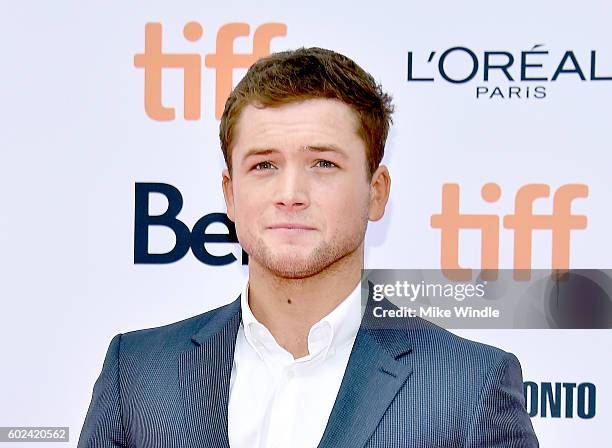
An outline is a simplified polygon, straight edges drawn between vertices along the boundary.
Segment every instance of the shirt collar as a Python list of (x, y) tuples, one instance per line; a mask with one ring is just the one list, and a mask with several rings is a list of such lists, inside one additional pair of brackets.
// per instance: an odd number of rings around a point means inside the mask
[[(311, 327), (308, 337), (308, 344), (309, 354), (299, 360), (307, 361), (322, 356), (333, 355), (337, 349), (354, 340), (360, 325), (363, 312), (361, 297), (361, 288), (362, 282), (360, 281), (350, 294), (329, 313)], [(243, 330), (248, 343), (257, 353), (261, 358), (271, 354), (276, 356), (281, 352), (288, 354), (284, 348), (280, 347), (268, 329), (256, 319), (251, 310), (248, 301), (248, 278), (244, 285), (241, 297), (241, 309)]]

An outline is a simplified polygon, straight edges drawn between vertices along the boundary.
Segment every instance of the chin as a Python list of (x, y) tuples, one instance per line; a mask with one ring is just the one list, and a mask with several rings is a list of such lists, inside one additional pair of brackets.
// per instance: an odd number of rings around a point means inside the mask
[(309, 249), (297, 246), (285, 247), (280, 248), (261, 245), (255, 245), (251, 251), (245, 249), (251, 258), (264, 268), (279, 277), (289, 279), (295, 279), (306, 278), (318, 274), (333, 262), (333, 257), (324, 256), (325, 251), (315, 249), (311, 248)]
[(289, 279), (298, 279), (310, 277), (320, 273), (338, 261), (357, 250), (363, 238), (346, 238), (333, 244), (322, 242), (314, 246), (266, 244), (261, 238), (253, 241), (243, 241), (243, 249), (248, 253), (250, 258), (263, 268), (279, 277)]
[(266, 268), (279, 277), (291, 279), (296, 279), (309, 277), (319, 273), (326, 267), (324, 262), (322, 266), (319, 259), (318, 261), (313, 257), (305, 257), (293, 254), (286, 256), (274, 256), (265, 260), (261, 260)]

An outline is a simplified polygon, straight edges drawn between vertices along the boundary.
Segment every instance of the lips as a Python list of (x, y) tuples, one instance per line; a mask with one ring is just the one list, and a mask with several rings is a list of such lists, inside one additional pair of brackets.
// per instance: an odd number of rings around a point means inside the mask
[(268, 229), (272, 229), (297, 230), (316, 230), (314, 227), (303, 224), (297, 223), (279, 223), (268, 226)]

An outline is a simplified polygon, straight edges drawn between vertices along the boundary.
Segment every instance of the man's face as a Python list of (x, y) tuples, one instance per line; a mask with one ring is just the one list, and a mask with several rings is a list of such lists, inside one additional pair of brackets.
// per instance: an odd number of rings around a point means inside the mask
[(257, 108), (249, 104), (243, 109), (236, 125), (232, 158), (232, 177), (224, 171), (223, 186), (228, 216), (235, 223), (238, 240), (253, 261), (277, 275), (286, 278), (301, 278), (315, 275), (347, 255), (357, 254), (362, 248), (368, 219), (371, 214), (371, 188), (366, 169), (366, 146), (357, 133), (358, 119), (350, 107), (340, 101), (329, 99), (313, 99), (270, 108)]

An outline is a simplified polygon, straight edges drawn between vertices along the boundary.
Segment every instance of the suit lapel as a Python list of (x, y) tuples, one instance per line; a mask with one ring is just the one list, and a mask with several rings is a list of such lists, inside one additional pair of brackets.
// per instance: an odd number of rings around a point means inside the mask
[(186, 422), (189, 442), (185, 445), (192, 447), (208, 447), (229, 448), (228, 431), (228, 411), (229, 387), (236, 337), (240, 322), (240, 298), (212, 314), (210, 318), (191, 338), (195, 345), (180, 356), (179, 363), (179, 379), (184, 401)]
[(373, 321), (367, 318), (372, 315), (368, 307), (357, 335), (337, 397), (318, 448), (362, 448), (372, 435), (390, 404), (413, 370), (410, 355), (412, 349), (408, 334), (404, 328), (386, 328), (384, 321), (388, 324), (388, 320)]

